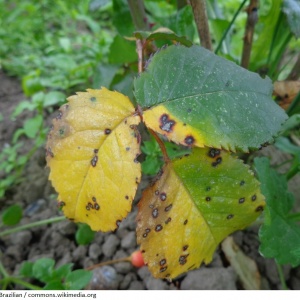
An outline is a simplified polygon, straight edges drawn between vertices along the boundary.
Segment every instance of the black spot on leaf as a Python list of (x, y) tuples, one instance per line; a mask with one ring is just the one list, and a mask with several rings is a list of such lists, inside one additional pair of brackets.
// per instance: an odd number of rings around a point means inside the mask
[(160, 129), (169, 133), (172, 132), (174, 127), (176, 123), (174, 120), (169, 119), (169, 116), (167, 114), (163, 114), (160, 118), (159, 120), (160, 122)]
[(156, 224), (155, 231), (157, 232), (161, 231), (163, 229), (162, 225), (158, 224), (157, 226)]
[(107, 136), (108, 135), (111, 133), (111, 129), (107, 128), (104, 130), (104, 132)]
[(245, 202), (245, 198), (240, 198), (239, 201), (240, 205), (241, 204)]
[(188, 136), (184, 139), (184, 143), (189, 146), (193, 145), (195, 142), (195, 140), (193, 136), (190, 135)]
[(161, 201), (165, 201), (167, 197), (166, 193), (162, 192), (160, 195), (160, 197)]

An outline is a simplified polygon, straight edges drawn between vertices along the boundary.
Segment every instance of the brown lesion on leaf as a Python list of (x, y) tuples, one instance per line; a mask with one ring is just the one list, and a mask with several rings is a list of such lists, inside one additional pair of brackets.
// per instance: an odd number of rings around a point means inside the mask
[(105, 135), (109, 135), (111, 133), (111, 129), (107, 128), (104, 130)]
[(189, 135), (185, 137), (184, 142), (187, 146), (192, 146), (195, 142), (195, 138), (191, 135)]
[(96, 167), (98, 160), (98, 156), (96, 155), (92, 158), (91, 163), (91, 165), (94, 167)]
[(174, 127), (176, 123), (173, 119), (172, 121), (167, 114), (163, 114), (160, 118), (159, 121), (160, 125), (159, 126), (160, 129), (168, 133), (174, 132), (173, 131)]
[(264, 210), (263, 206), (261, 205), (262, 206), (258, 206), (255, 210), (256, 212), (260, 212)]
[(49, 147), (47, 148), (46, 149), (46, 157), (50, 157), (53, 158), (54, 156), (54, 155), (51, 148)]
[(186, 264), (187, 262), (187, 257), (190, 255), (188, 254), (186, 255), (181, 255), (179, 258), (179, 264), (182, 265)]

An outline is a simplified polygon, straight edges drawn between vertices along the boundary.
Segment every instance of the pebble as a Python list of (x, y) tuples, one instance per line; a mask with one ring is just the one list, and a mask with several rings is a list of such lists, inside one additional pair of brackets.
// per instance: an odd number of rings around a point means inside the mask
[(132, 231), (128, 233), (127, 232), (126, 236), (124, 236), (121, 242), (121, 247), (125, 249), (127, 249), (132, 248), (136, 246), (136, 236), (134, 231)]
[(130, 262), (118, 262), (120, 263), (116, 263), (114, 266), (117, 272), (121, 274), (126, 274), (131, 271), (133, 267), (132, 266)]
[(132, 273), (129, 273), (125, 275), (119, 286), (120, 289), (125, 290), (129, 287), (130, 283), (137, 279), (137, 278), (136, 274)]
[(96, 259), (94, 260), (98, 259), (98, 257), (102, 254), (102, 250), (100, 246), (98, 244), (94, 243), (92, 243), (89, 248), (89, 250), (88, 254), (91, 259)]
[(181, 284), (181, 289), (184, 290), (237, 290), (235, 283), (236, 279), (236, 274), (231, 266), (227, 268), (202, 268), (192, 271), (188, 272), (186, 276), (183, 280)]
[(139, 268), (137, 272), (141, 279), (145, 280), (147, 277), (152, 276), (147, 266), (146, 266)]
[(104, 239), (103, 233), (101, 232), (97, 232), (94, 237), (94, 242), (98, 244), (99, 245), (101, 245), (103, 243)]
[(141, 283), (143, 282), (137, 281), (133, 281), (132, 283), (131, 281), (129, 288), (127, 289), (132, 290), (143, 290), (145, 289), (143, 284)]
[(150, 276), (146, 278), (145, 283), (147, 289), (150, 290), (168, 290), (168, 284), (164, 281), (162, 279), (158, 279), (154, 278), (151, 276)]
[(114, 290), (118, 288), (120, 276), (119, 278), (118, 275), (116, 271), (113, 267), (109, 266), (102, 266), (104, 267), (97, 268), (93, 270), (93, 276), (91, 280), (89, 288), (93, 290)]
[(72, 235), (76, 233), (77, 227), (75, 223), (67, 220), (68, 221), (64, 221), (57, 224), (57, 229), (61, 234), (65, 236), (66, 235)]
[(15, 259), (16, 262), (21, 262), (23, 260), (23, 256), (25, 256), (25, 254), (22, 250), (21, 252), (19, 246), (12, 245), (14, 246), (8, 246), (10, 247), (6, 248), (5, 255), (9, 256)]
[(87, 247), (83, 245), (80, 245), (73, 251), (72, 256), (74, 261), (76, 262), (81, 260), (85, 258), (87, 251)]
[(28, 246), (32, 238), (32, 234), (31, 231), (25, 230), (27, 231), (23, 231), (13, 234), (11, 234), (10, 239), (11, 239), (11, 243), (14, 245), (22, 246), (22, 248)]
[(56, 264), (56, 268), (57, 268), (68, 263), (72, 263), (72, 257), (70, 252), (66, 252), (63, 257), (59, 260), (58, 260)]
[(116, 235), (112, 234), (110, 235), (109, 235), (107, 239), (103, 245), (102, 248), (103, 253), (106, 257), (111, 258), (114, 254), (117, 248), (120, 243), (120, 241), (117, 237)]

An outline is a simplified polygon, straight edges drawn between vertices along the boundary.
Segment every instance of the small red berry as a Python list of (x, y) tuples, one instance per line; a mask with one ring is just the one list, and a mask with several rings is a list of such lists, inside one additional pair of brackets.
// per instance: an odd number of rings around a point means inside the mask
[(141, 267), (145, 265), (144, 260), (142, 256), (142, 255), (141, 251), (136, 251), (131, 254), (131, 262), (133, 266), (137, 267)]

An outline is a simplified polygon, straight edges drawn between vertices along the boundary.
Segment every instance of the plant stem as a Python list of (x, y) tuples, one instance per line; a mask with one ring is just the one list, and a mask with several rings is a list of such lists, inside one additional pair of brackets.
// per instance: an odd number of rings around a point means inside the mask
[(121, 262), (129, 262), (131, 261), (131, 257), (129, 255), (128, 257), (117, 259), (111, 260), (97, 264), (91, 266), (85, 269), (88, 270), (92, 270), (99, 267), (107, 265), (109, 265)]
[(194, 16), (195, 21), (197, 28), (200, 40), (201, 46), (211, 51), (212, 51), (211, 37), (210, 36), (208, 21), (207, 15), (206, 4), (205, 0), (190, 0)]
[(167, 151), (165, 145), (161, 139), (159, 137), (156, 132), (149, 128), (148, 129), (149, 131), (155, 139), (159, 145), (160, 148), (162, 152), (164, 161), (166, 164), (170, 162), (170, 158), (168, 156)]
[(135, 26), (136, 30), (148, 30), (150, 29), (147, 19), (145, 11), (144, 2), (141, 0), (128, 0), (128, 3), (132, 19)]
[(257, 13), (259, 0), (250, 0), (250, 3), (246, 10), (248, 15), (246, 24), (244, 40), (242, 56), (241, 62), (241, 66), (247, 69), (249, 65), (252, 46), (253, 37), (254, 33), (254, 29), (258, 19), (258, 15)]
[(299, 54), (296, 62), (289, 75), (287, 76), (286, 80), (297, 80), (299, 78), (300, 74), (300, 56)]
[(65, 220), (67, 219), (63, 216), (58, 216), (60, 217), (55, 217), (45, 220), (43, 220), (27, 224), (10, 229), (0, 232), (0, 237), (14, 233), (27, 229), (35, 227), (58, 222)]
[(288, 290), (288, 288), (286, 284), (283, 272), (281, 265), (280, 265), (275, 261), (277, 268), (278, 273), (282, 287), (283, 290)]
[(287, 110), (286, 109), (286, 113), (290, 116), (293, 115), (293, 110), (299, 105), (300, 99), (300, 91), (289, 106)]
[(4, 286), (6, 286), (10, 284), (11, 283), (18, 284), (24, 286), (26, 288), (33, 290), (41, 290), (42, 288), (38, 286), (31, 284), (25, 281), (15, 277), (8, 277), (4, 279), (0, 281), (2, 281)]
[(231, 28), (231, 27), (235, 21), (238, 15), (247, 1), (248, 0), (243, 0), (243, 1), (233, 17), (229, 25), (225, 31), (215, 51), (215, 54), (217, 54), (221, 47), (223, 42), (225, 39), (228, 33)]

